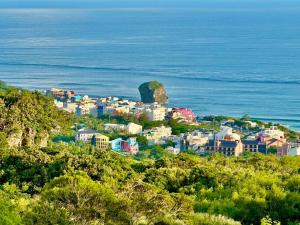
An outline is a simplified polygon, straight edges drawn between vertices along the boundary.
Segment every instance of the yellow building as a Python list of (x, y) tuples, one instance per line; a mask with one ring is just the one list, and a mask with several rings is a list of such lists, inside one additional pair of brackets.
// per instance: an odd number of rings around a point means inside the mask
[(109, 137), (106, 136), (101, 134), (97, 134), (99, 135), (95, 135), (93, 138), (93, 145), (97, 148), (101, 150), (105, 150), (108, 149), (109, 145)]

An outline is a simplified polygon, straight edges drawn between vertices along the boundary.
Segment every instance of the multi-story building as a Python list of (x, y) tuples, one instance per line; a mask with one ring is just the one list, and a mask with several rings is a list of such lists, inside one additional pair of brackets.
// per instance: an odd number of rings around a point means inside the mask
[(46, 91), (46, 95), (49, 96), (51, 96), (55, 98), (56, 100), (63, 101), (71, 100), (72, 97), (76, 95), (76, 92), (72, 90), (65, 90), (58, 88), (53, 88), (51, 89)]
[(242, 142), (238, 140), (234, 141), (220, 140), (210, 140), (206, 146), (206, 152), (218, 152), (223, 154), (227, 156), (238, 156), (243, 153), (243, 146)]
[(113, 151), (125, 151), (125, 152), (130, 154), (134, 154), (138, 153), (139, 149), (139, 146), (136, 140), (136, 138), (130, 138), (126, 140), (122, 140), (122, 138), (118, 138), (116, 139), (111, 141), (110, 144)]
[(91, 143), (92, 140), (94, 136), (100, 134), (100, 133), (94, 130), (90, 129), (81, 129), (83, 130), (79, 130), (76, 134), (75, 139), (77, 141), (82, 141), (86, 143)]
[(97, 116), (98, 114), (96, 103), (95, 101), (91, 99), (85, 98), (85, 99), (81, 101), (81, 102), (77, 104), (76, 113), (76, 115), (80, 116), (85, 115), (89, 115)]
[(245, 152), (251, 152), (255, 153), (259, 152), (259, 141), (257, 140), (244, 140), (242, 141), (243, 145), (243, 148)]
[(279, 130), (277, 127), (273, 126), (272, 127), (264, 130), (260, 133), (258, 137), (258, 141), (265, 144), (267, 150), (272, 147), (277, 149), (277, 155), (279, 156), (283, 156), (287, 154), (289, 148), (289, 144), (288, 144), (283, 131)]
[(239, 134), (233, 133), (233, 129), (231, 127), (225, 126), (221, 126), (221, 131), (217, 133), (216, 133), (214, 138), (217, 140), (228, 140), (230, 141), (241, 140), (241, 138)]
[(98, 135), (94, 135), (92, 139), (92, 144), (98, 149), (103, 150), (107, 150), (109, 146), (109, 137), (106, 136), (101, 134), (96, 134)]
[(175, 107), (177, 108), (171, 108), (173, 109), (169, 112), (168, 113), (167, 118), (169, 119), (173, 119), (177, 120), (181, 122), (188, 123), (192, 123), (196, 121), (196, 116), (192, 110), (185, 108), (179, 107)]
[(132, 137), (126, 140), (123, 140), (121, 143), (122, 150), (123, 150), (128, 153), (133, 154), (134, 154), (138, 153), (139, 149), (139, 146), (136, 140), (137, 139)]
[(147, 118), (151, 121), (161, 121), (165, 120), (166, 114), (166, 108), (160, 105), (156, 104), (152, 104), (151, 106), (145, 109), (146, 115), (147, 113)]
[(244, 152), (248, 152), (257, 153), (267, 154), (268, 147), (266, 143), (262, 142), (261, 142), (258, 140), (244, 140), (242, 141), (243, 145), (243, 148)]
[(136, 135), (141, 135), (143, 130), (143, 127), (140, 125), (130, 122), (131, 123), (128, 123), (125, 129), (126, 129), (127, 134)]
[(213, 138), (213, 134), (208, 132), (193, 131), (193, 132), (186, 133), (182, 135), (181, 134), (182, 139), (182, 143), (184, 147), (184, 149), (191, 149), (195, 150), (200, 148), (208, 143), (209, 139)]
[(76, 112), (75, 112), (77, 116), (87, 115), (90, 114), (90, 108), (84, 105), (78, 105), (76, 108)]
[(147, 130), (146, 129), (143, 133), (143, 137), (144, 136), (147, 138), (149, 146), (150, 145), (157, 144), (161, 144), (165, 143), (165, 140), (169, 138), (172, 134), (172, 129), (169, 127), (161, 126), (159, 127), (155, 127), (151, 129)]
[(273, 126), (269, 128), (263, 130), (260, 134), (261, 137), (268, 137), (272, 139), (274, 138), (275, 139), (283, 139), (284, 137), (285, 136), (283, 131), (279, 130), (276, 126)]

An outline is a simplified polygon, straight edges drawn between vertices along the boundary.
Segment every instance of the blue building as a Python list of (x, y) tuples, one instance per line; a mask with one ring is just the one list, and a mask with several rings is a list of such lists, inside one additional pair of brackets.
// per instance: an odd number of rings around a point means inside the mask
[(117, 151), (121, 151), (122, 149), (121, 145), (122, 141), (122, 138), (118, 138), (114, 140), (113, 140), (110, 142), (112, 150)]
[(81, 100), (81, 96), (79, 95), (74, 95), (76, 96), (71, 97), (71, 102), (74, 103), (75, 103)]

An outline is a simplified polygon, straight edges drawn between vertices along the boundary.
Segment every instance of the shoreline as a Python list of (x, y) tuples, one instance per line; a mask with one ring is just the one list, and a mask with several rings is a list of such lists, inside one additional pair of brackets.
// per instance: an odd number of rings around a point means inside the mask
[[(296, 132), (300, 134), (300, 119), (299, 120), (295, 119), (274, 118), (270, 117), (260, 116), (256, 116), (252, 117), (251, 115), (245, 114), (249, 116), (250, 116), (251, 120), (257, 120), (266, 123), (278, 124), (292, 131)], [(138, 97), (131, 97), (124, 95), (117, 96), (113, 96), (99, 95), (93, 94), (88, 96), (93, 99), (96, 100), (100, 98), (115, 97), (126, 100), (138, 102), (139, 101)], [(230, 117), (238, 119), (239, 118), (241, 118), (245, 115), (239, 115), (221, 114), (217, 114), (211, 113), (199, 115), (198, 113), (195, 113), (198, 118), (203, 118), (209, 116), (221, 116)], [(25, 88), (25, 90), (36, 91), (40, 92), (44, 94), (53, 87), (48, 87), (47, 89), (43, 89)], [(165, 105), (168, 107), (182, 107), (180, 106), (176, 106), (172, 104), (168, 103)], [(69, 88), (55, 87), (59, 89), (70, 90), (74, 90), (76, 89), (70, 88)], [(299, 125), (295, 124), (287, 124), (283, 122), (298, 122), (299, 124)], [(80, 95), (84, 96), (86, 94), (81, 91), (82, 92), (76, 92)], [(192, 108), (193, 107), (187, 107), (195, 112), (197, 111)], [(24, 87), (19, 86), (15, 86), (23, 89)]]

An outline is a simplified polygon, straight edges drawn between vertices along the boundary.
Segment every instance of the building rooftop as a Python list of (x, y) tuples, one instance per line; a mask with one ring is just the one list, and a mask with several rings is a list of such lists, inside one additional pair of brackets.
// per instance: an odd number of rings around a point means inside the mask
[(80, 130), (76, 133), (79, 134), (100, 134), (100, 133), (92, 129), (83, 129), (85, 130)]
[(245, 145), (258, 145), (259, 141), (257, 140), (244, 140), (241, 142)]
[(228, 141), (223, 140), (219, 141), (221, 142), (221, 147), (233, 148), (237, 147), (238, 142), (234, 141)]

